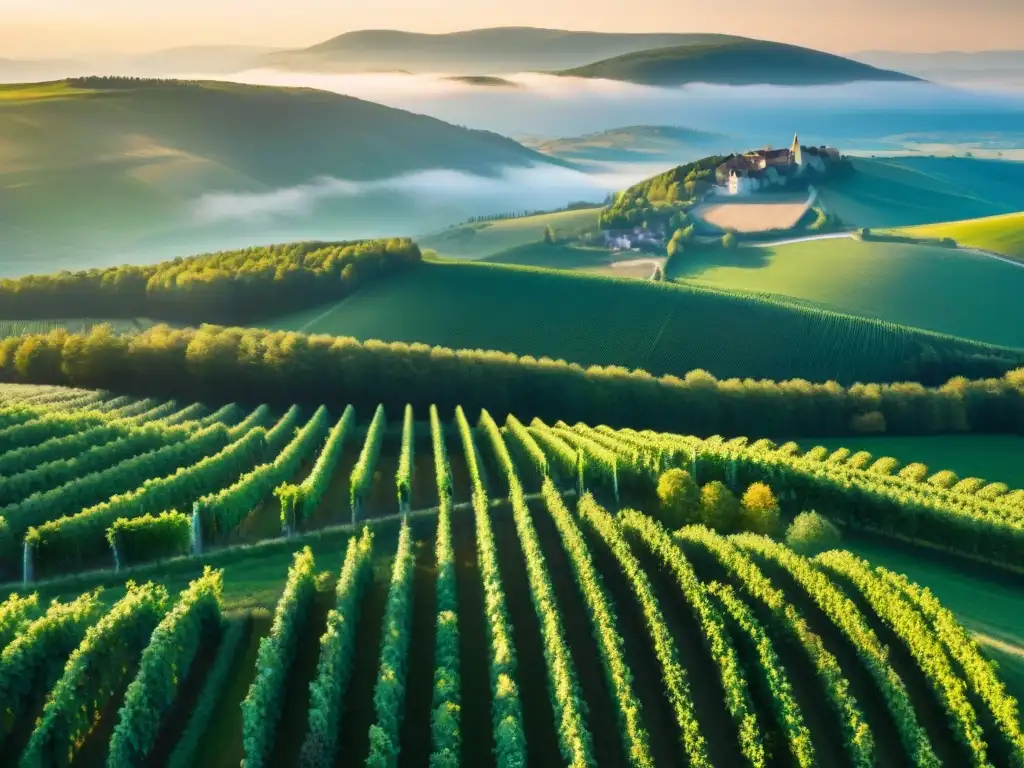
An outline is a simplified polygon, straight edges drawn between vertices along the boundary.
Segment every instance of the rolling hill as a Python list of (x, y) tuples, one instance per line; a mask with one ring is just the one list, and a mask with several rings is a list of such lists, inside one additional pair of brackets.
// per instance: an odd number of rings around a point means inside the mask
[(583, 233), (597, 230), (599, 209), (589, 208), (458, 225), (417, 239), (422, 248), (434, 250), (441, 255), (473, 260), (487, 258), (509, 249), (528, 246), (540, 243), (546, 230), (549, 226), (557, 237), (577, 236)]
[(992, 252), (1024, 263), (1024, 213), (1020, 212), (995, 216), (904, 228), (901, 233), (912, 237), (933, 238), (953, 238), (960, 246)]
[(825, 208), (850, 226), (882, 228), (929, 224), (1015, 212), (1024, 209), (1024, 163), (1002, 160), (987, 160), (963, 157), (908, 156), (882, 159), (853, 157), (852, 162), (855, 173), (820, 186), (820, 199)]
[[(849, 239), (832, 239), (767, 247), (741, 248), (731, 251), (691, 252), (676, 261), (675, 277), (718, 289), (773, 293), (806, 302), (810, 305), (995, 344), (1024, 347), (1024, 329), (1021, 325), (1020, 295), (1024, 294), (1024, 269), (978, 254), (939, 246)], [(941, 225), (934, 232), (931, 227), (906, 231), (921, 236), (937, 236), (947, 228)]]
[(815, 85), (845, 83), (859, 81), (916, 81), (914, 77), (897, 72), (875, 68), (843, 57), (807, 48), (763, 40), (731, 39), (706, 43), (663, 47), (629, 53), (558, 72), (562, 76), (616, 80), (646, 85), (672, 86), (696, 83), (737, 85), (760, 84), (789, 85)]
[(305, 49), (280, 52), (263, 57), (261, 62), (264, 66), (305, 71), (364, 71), (401, 70), (412, 72), (443, 72), (455, 74), (481, 75), (567, 68), (630, 52), (668, 45), (686, 45), (742, 39), (720, 34), (667, 34), (599, 33), (525, 27), (500, 27), (470, 30), (441, 34), (428, 34), (389, 30), (365, 30), (346, 33)]
[[(332, 201), (303, 203), (300, 186), (323, 177), (365, 182), (426, 169), (448, 169), (485, 174), (505, 167), (557, 162), (496, 134), (459, 128), (438, 120), (352, 98), (315, 90), (248, 86), (215, 82), (187, 83), (174, 81), (88, 79), (0, 87), (0, 233), (17, 248), (0, 256), (0, 271), (11, 275), (13, 262), (35, 259), (75, 259), (80, 266), (86, 255), (137, 248), (141, 260), (157, 244), (165, 248), (161, 255), (226, 247), (216, 239), (231, 236), (249, 243), (270, 236), (274, 220), (203, 224), (194, 211), (197, 199), (207, 192), (270, 195), (269, 202), (309, 211), (303, 236), (314, 234), (318, 224), (343, 222), (345, 217), (392, 227), (402, 208), (388, 208), (380, 202), (359, 206), (343, 188)], [(337, 200), (348, 196), (350, 202), (339, 212)], [(243, 197), (241, 214), (248, 214)]]
[(259, 324), (268, 328), (473, 349), (493, 349), (590, 365), (612, 365), (643, 369), (657, 375), (702, 368), (719, 377), (834, 379), (842, 382), (899, 380), (909, 375), (907, 364), (923, 353), (925, 344), (941, 353), (990, 354), (994, 348), (896, 325), (800, 307), (780, 299), (762, 299), (712, 289), (541, 269), (466, 262), (423, 263), (363, 289), (339, 303)]

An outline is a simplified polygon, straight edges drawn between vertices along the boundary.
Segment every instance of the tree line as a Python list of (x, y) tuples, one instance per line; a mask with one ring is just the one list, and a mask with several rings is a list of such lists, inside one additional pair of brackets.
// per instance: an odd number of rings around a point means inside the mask
[(703, 371), (659, 377), (619, 367), (592, 367), (495, 351), (461, 350), (402, 343), (208, 325), (182, 330), (159, 325), (139, 334), (118, 336), (102, 325), (85, 335), (59, 331), (0, 340), (0, 381), (69, 385), (193, 401), (253, 404), (265, 402), (286, 407), (296, 402), (333, 407), (349, 405), (370, 413), (379, 405), (398, 413), (408, 404), (425, 411), (432, 403), (449, 412), (456, 407), (548, 419), (646, 428), (702, 435), (815, 436), (878, 433), (908, 435), (959, 432), (1024, 432), (1024, 367), (987, 380), (956, 377), (939, 387), (926, 387), (918, 383), (860, 384), (844, 387), (835, 382), (720, 380)]
[(149, 318), (191, 324), (210, 323), (243, 324), (343, 298), (363, 284), (399, 270), (422, 259), (418, 246), (410, 238), (329, 243), (305, 242), (256, 247), (176, 259), (148, 266), (127, 265), (0, 280), (0, 303), (7, 318), (36, 319), (59, 317)]

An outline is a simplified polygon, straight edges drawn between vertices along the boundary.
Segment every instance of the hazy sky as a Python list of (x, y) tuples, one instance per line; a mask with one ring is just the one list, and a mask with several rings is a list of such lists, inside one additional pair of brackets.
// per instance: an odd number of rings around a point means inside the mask
[(39, 57), (99, 52), (136, 52), (171, 46), (228, 43), (303, 47), (349, 30), (395, 28), (425, 32), (443, 32), (477, 27), (522, 25), (605, 31), (721, 31), (811, 46), (842, 53), (877, 48), (920, 51), (1024, 48), (1024, 0), (739, 0), (649, 0), (637, 7), (617, 0), (517, 0), (500, 4), (469, 0), (145, 0), (0, 0), (0, 57)]

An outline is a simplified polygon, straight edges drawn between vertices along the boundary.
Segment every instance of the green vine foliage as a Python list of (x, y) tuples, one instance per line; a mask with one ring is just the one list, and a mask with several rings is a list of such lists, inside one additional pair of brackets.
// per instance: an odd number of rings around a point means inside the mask
[(401, 742), (401, 729), (405, 707), (412, 614), (412, 589), (415, 567), (411, 535), (407, 522), (403, 521), (394, 562), (383, 626), (380, 665), (373, 697), (376, 719), (369, 732), (369, 753), (365, 765), (375, 768), (397, 768)]
[(268, 765), (282, 711), (284, 686), (294, 661), (298, 633), (304, 625), (316, 590), (316, 572), (312, 551), (307, 547), (296, 554), (289, 570), (283, 593), (276, 606), (274, 619), (269, 635), (261, 639), (256, 662), (256, 674), (241, 705), (243, 725), (244, 768), (261, 768)]
[(24, 626), (0, 654), (0, 743), (28, 716), (27, 708), (37, 691), (49, 691), (60, 676), (70, 655), (81, 642), (87, 629), (97, 621), (103, 612), (99, 599), (101, 589), (91, 593), (86, 593), (69, 603), (53, 602), (42, 616)]
[(167, 593), (164, 587), (151, 584), (137, 586), (129, 582), (128, 591), (99, 622), (88, 629), (82, 642), (69, 658), (61, 676), (52, 689), (20, 760), (21, 768), (33, 768), (37, 766), (66, 765), (73, 761), (96, 717), (128, 682), (153, 631), (167, 609)]
[(343, 702), (354, 669), (356, 633), (360, 617), (362, 599), (372, 579), (373, 533), (365, 527), (360, 537), (350, 539), (336, 590), (336, 606), (327, 614), (326, 629), (321, 637), (317, 669), (310, 687), (310, 705), (308, 719), (308, 731), (300, 749), (299, 764), (305, 768), (314, 768), (333, 764), (336, 755)]
[(107, 768), (131, 768), (147, 763), (164, 719), (174, 703), (180, 686), (188, 676), (193, 661), (201, 643), (211, 635), (217, 636), (221, 627), (221, 596), (223, 588), (223, 572), (213, 570), (207, 565), (202, 576), (191, 583), (181, 594), (177, 603), (159, 623), (142, 655), (138, 674), (128, 687), (109, 746)]

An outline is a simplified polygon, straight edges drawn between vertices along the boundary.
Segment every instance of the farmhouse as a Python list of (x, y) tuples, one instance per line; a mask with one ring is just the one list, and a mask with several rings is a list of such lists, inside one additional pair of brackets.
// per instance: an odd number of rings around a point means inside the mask
[(840, 153), (836, 148), (823, 146), (817, 147), (807, 147), (800, 144), (798, 134), (794, 134), (792, 145), (786, 149), (763, 149), (732, 157), (716, 168), (716, 180), (728, 195), (745, 195), (774, 186), (785, 186), (791, 178), (804, 176), (809, 173), (825, 174), (831, 165), (840, 160)]

